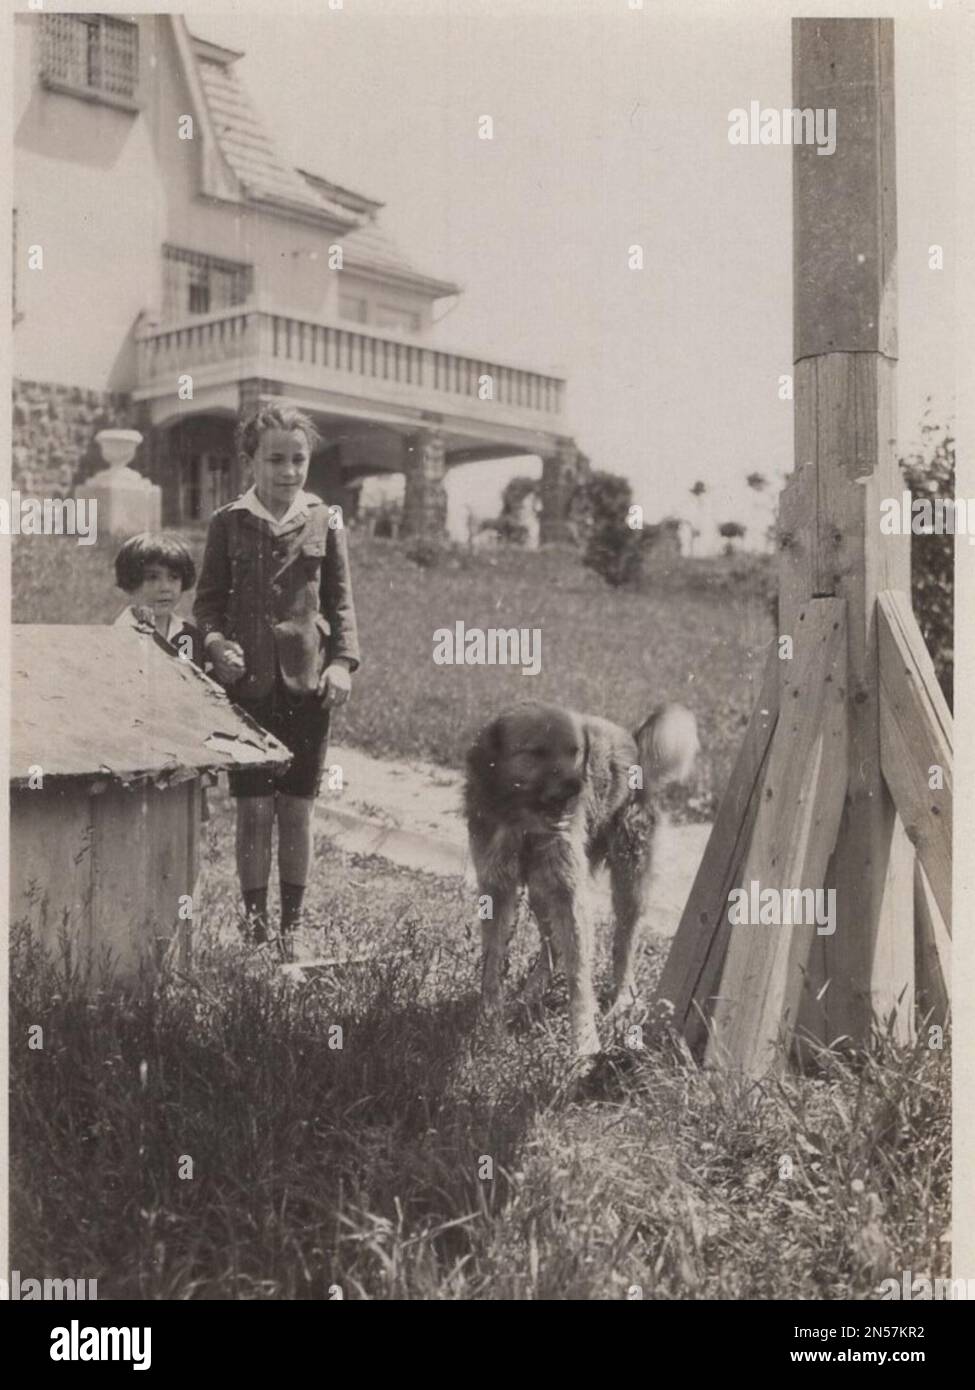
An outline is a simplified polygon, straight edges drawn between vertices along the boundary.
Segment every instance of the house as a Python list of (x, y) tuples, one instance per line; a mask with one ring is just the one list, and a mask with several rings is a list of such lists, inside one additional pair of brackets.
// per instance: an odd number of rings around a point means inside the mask
[(11, 630), (10, 923), (27, 920), (43, 946), (56, 950), (63, 929), (74, 949), (92, 949), (96, 961), (109, 953), (122, 980), (134, 977), (143, 962), (156, 962), (172, 944), (185, 955), (194, 908), (202, 778), (233, 767), (286, 765), (290, 752), (233, 705), (221, 687), (164, 648), (153, 632), (124, 626), (16, 625)]
[(238, 411), (285, 396), (313, 415), (323, 435), (308, 487), (349, 509), (362, 477), (396, 471), (406, 475), (403, 533), (435, 531), (445, 525), (445, 470), (460, 463), (526, 453), (543, 457), (543, 535), (559, 538), (579, 459), (566, 425), (564, 380), (528, 367), (444, 349), (432, 335), (437, 304), (460, 293), (460, 286), (416, 267), (382, 228), (382, 203), (282, 160), (237, 74), (241, 53), (191, 35), (182, 15), (27, 14), (15, 16), (14, 299), (14, 480), (41, 490), (65, 467), (87, 459), (93, 434), (103, 427), (135, 427), (145, 438), (136, 466), (162, 488), (165, 523), (201, 521), (243, 486), (232, 434)]

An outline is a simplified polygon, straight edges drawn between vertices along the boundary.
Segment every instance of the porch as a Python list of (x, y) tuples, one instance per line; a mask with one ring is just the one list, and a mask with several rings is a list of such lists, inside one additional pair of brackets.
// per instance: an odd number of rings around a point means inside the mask
[(309, 412), (323, 436), (309, 476), (309, 488), (350, 509), (355, 502), (355, 484), (370, 473), (403, 472), (406, 478), (403, 533), (428, 533), (443, 529), (445, 510), (443, 480), (447, 469), (458, 464), (525, 453), (543, 457), (543, 537), (555, 540), (562, 530), (577, 464), (575, 443), (565, 434), (565, 381), (557, 376), (448, 351), (413, 340), (337, 323), (319, 322), (287, 315), (253, 303), (168, 324), (147, 324), (137, 334), (137, 386), (133, 394), (150, 437), (150, 472), (163, 489), (164, 519), (171, 524), (206, 518), (215, 507), (237, 495), (245, 481), (233, 445), (233, 427), (240, 412), (281, 397)]

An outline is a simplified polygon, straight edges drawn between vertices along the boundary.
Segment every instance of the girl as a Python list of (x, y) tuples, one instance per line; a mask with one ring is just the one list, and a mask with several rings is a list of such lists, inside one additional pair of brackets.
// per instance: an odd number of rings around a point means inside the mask
[(182, 619), (176, 611), (182, 594), (193, 587), (196, 577), (196, 569), (188, 547), (174, 535), (143, 533), (125, 540), (115, 558), (116, 585), (128, 595), (130, 602), (115, 621), (116, 625), (136, 625), (141, 621), (153, 624), (159, 637), (180, 656), (203, 666), (199, 634), (196, 628)]
[(267, 904), (273, 823), (277, 819), (282, 939), (292, 932), (300, 914), (311, 857), (313, 804), (321, 781), (331, 709), (346, 703), (359, 654), (346, 541), (340, 512), (304, 490), (312, 453), (319, 437), (310, 418), (285, 405), (267, 405), (238, 427), (238, 449), (254, 475), (254, 485), (236, 501), (217, 510), (211, 518), (193, 612), (217, 679), (230, 688), (236, 702), (291, 750), (294, 759), (282, 777), (257, 770), (230, 773), (231, 794), (237, 798), (237, 865), (246, 916), (256, 941), (267, 940)]

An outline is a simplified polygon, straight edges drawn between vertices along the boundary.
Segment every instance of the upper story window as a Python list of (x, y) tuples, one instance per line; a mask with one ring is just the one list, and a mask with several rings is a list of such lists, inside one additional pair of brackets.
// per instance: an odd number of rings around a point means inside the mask
[(420, 314), (413, 310), (402, 307), (379, 303), (377, 307), (376, 316), (376, 323), (378, 327), (409, 334), (419, 333), (421, 326)]
[(249, 264), (227, 260), (169, 245), (163, 247), (164, 258), (163, 321), (171, 322), (190, 315), (211, 313), (245, 303), (251, 296), (253, 285), (253, 267)]
[(338, 304), (340, 317), (347, 320), (361, 324), (368, 323), (368, 303), (367, 298), (353, 295), (340, 293)]
[(138, 28), (136, 23), (107, 15), (61, 13), (43, 16), (42, 43), (42, 77), (47, 86), (85, 96), (131, 107), (135, 105), (139, 69)]

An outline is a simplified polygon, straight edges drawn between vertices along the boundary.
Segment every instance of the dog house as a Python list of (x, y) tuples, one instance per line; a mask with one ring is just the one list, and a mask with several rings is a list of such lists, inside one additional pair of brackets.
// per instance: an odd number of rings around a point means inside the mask
[(232, 704), (221, 687), (167, 648), (151, 629), (120, 626), (30, 626), (11, 628), (11, 739), (10, 922), (28, 919), (42, 944), (55, 950), (64, 932), (76, 949), (113, 962), (120, 980), (133, 978), (143, 962), (157, 963), (170, 947), (185, 957), (197, 877), (201, 795), (204, 776), (234, 767), (284, 765), (291, 759), (287, 748)]

